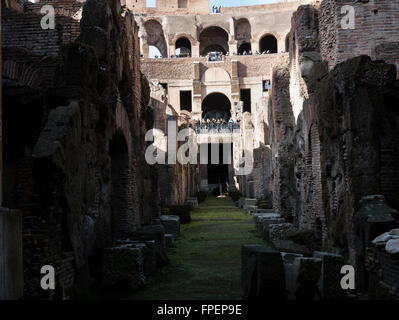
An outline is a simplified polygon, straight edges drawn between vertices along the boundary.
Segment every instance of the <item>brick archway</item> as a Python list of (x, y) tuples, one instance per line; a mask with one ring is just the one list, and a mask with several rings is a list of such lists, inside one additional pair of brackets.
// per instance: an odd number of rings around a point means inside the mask
[(39, 70), (31, 66), (24, 63), (18, 62), (11, 60), (6, 60), (3, 64), (2, 75), (2, 79), (14, 80), (22, 84), (35, 90), (39, 90), (41, 83), (40, 74)]

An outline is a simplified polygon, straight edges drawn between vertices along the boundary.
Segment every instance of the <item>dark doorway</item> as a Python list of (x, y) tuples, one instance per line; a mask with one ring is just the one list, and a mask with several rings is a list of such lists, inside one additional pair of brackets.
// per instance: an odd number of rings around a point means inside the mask
[(191, 43), (187, 38), (183, 37), (181, 38), (180, 38), (176, 41), (175, 48), (176, 56), (179, 57), (190, 57), (191, 55)]
[(128, 157), (128, 151), (126, 142), (122, 133), (117, 132), (114, 136), (110, 144), (111, 170), (111, 215), (111, 222), (112, 240), (124, 239), (123, 238), (126, 234), (127, 229), (129, 229), (128, 222), (129, 211), (128, 206), (128, 192), (129, 188), (128, 183), (129, 176)]
[(249, 54), (251, 50), (251, 44), (247, 42), (245, 42), (240, 45), (238, 50), (238, 54), (241, 55), (245, 53), (245, 54)]
[(261, 53), (277, 53), (277, 40), (274, 36), (270, 35), (265, 35), (260, 41), (260, 49)]
[[(222, 143), (217, 145), (213, 144), (208, 144), (208, 185), (217, 185), (221, 188), (221, 192), (226, 192), (228, 183), (228, 177), (229, 172), (228, 167), (232, 162), (232, 144), (230, 143), (226, 145)], [(219, 155), (218, 164), (212, 164), (212, 149), (218, 149)], [(229, 149), (229, 154), (226, 150), (226, 155), (224, 155), (224, 150)]]
[(229, 49), (228, 42), (229, 37), (227, 32), (223, 28), (212, 26), (207, 28), (202, 31), (199, 38), (200, 44), (200, 55), (204, 56), (213, 51), (221, 52), (225, 55)]
[(191, 112), (192, 110), (192, 96), (191, 91), (180, 91), (180, 108), (181, 110), (185, 110)]
[(229, 99), (224, 94), (220, 93), (211, 93), (203, 100), (202, 105), (203, 116), (204, 120), (213, 118), (218, 119), (222, 118), (227, 122), (230, 118), (231, 114), (230, 112), (231, 108), (231, 104)]
[(3, 93), (2, 137), (3, 141), (3, 205), (11, 209), (24, 207), (30, 204), (30, 200), (32, 192), (32, 179), (31, 172), (33, 163), (32, 156), (33, 149), (40, 134), (42, 123), (44, 99), (39, 93), (27, 86), (17, 81), (2, 79)]
[(251, 114), (251, 90), (249, 89), (241, 89), (240, 92), (241, 101), (243, 102), (243, 112), (250, 112)]

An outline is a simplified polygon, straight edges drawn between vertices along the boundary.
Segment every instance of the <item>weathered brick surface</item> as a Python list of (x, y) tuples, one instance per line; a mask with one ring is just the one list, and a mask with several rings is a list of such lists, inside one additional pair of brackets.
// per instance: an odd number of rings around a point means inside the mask
[[(355, 2), (347, 0), (323, 0), (320, 11), (321, 39), (321, 52), (324, 59), (329, 62), (330, 68), (345, 60), (360, 55), (368, 55), (373, 59), (386, 58), (388, 62), (396, 64), (399, 68), (399, 60), (398, 51), (392, 51), (392, 46), (397, 48), (399, 28), (399, 1), (395, 0), (389, 1), (385, 0), (381, 0), (362, 2)], [(341, 26), (341, 20), (344, 16), (341, 12), (341, 8), (346, 5), (354, 6), (355, 12), (355, 29), (343, 29)]]

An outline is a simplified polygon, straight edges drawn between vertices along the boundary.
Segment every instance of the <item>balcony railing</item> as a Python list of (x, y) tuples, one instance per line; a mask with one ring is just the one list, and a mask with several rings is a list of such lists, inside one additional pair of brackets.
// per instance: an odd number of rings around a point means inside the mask
[(194, 124), (193, 128), (197, 134), (212, 134), (225, 133), (229, 133), (229, 134), (239, 130), (240, 128), (240, 124), (239, 122), (231, 123), (214, 123), (210, 122), (212, 123), (198, 123)]

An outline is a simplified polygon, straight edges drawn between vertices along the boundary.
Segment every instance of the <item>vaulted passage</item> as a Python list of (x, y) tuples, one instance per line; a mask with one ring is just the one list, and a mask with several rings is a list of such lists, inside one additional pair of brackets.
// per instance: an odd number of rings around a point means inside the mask
[(199, 39), (200, 43), (200, 53), (202, 56), (206, 55), (210, 52), (221, 52), (225, 55), (228, 51), (228, 35), (226, 31), (219, 27), (213, 26), (207, 28), (201, 32)]
[(260, 45), (259, 45), (261, 54), (262, 53), (276, 53), (278, 52), (277, 43), (277, 39), (272, 35), (265, 35), (260, 41)]
[(191, 44), (190, 42), (187, 38), (183, 37), (182, 37), (177, 40), (175, 45), (176, 51), (176, 56), (181, 57), (190, 57), (191, 55)]
[(203, 119), (218, 119), (222, 118), (227, 121), (229, 120), (230, 114), (231, 105), (230, 101), (227, 96), (221, 93), (212, 93), (205, 98), (202, 103), (202, 113)]

